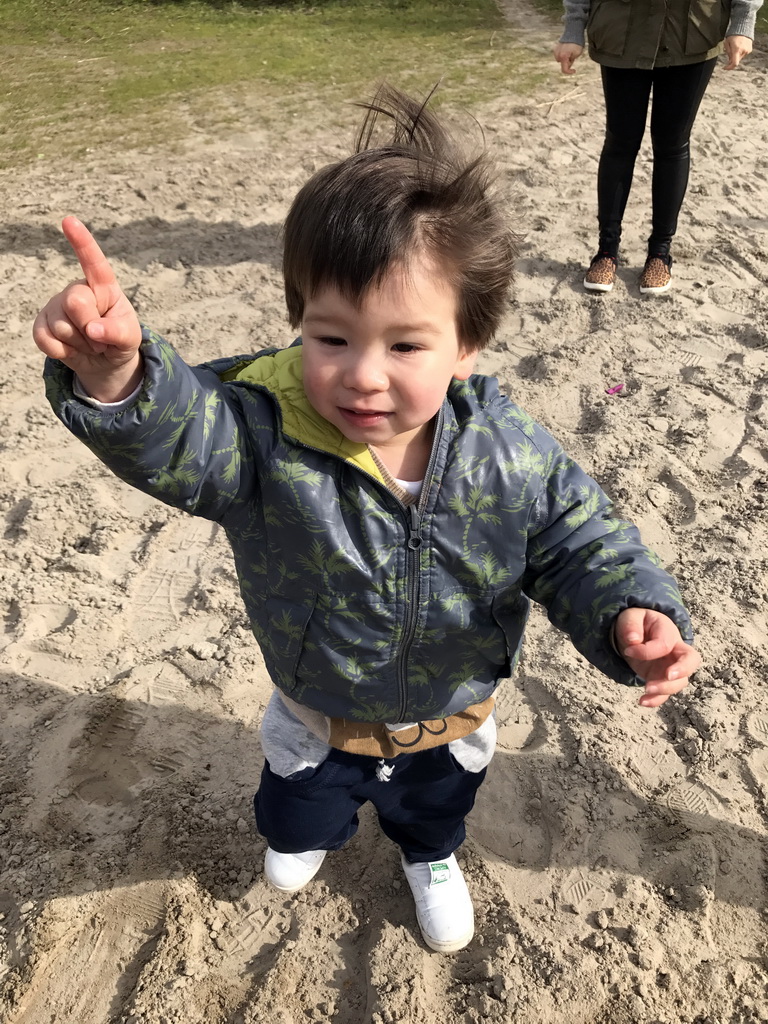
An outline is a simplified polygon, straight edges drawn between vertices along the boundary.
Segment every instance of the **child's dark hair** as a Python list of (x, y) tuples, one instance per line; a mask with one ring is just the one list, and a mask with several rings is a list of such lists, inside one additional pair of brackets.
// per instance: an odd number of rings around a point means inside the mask
[[(350, 302), (361, 302), (369, 288), (378, 285), (395, 264), (408, 268), (413, 256), (422, 253), (436, 262), (458, 295), (457, 330), (461, 343), (470, 351), (481, 349), (492, 339), (503, 313), (519, 240), (506, 223), (493, 188), (493, 173), (485, 154), (468, 158), (427, 106), (432, 92), (422, 104), (390, 86), (382, 86), (370, 104), (361, 104), (367, 111), (358, 134), (353, 155), (316, 173), (297, 194), (285, 222), (283, 271), (290, 326), (299, 327), (306, 301), (324, 287), (336, 287)], [(389, 142), (372, 146), (374, 131), (382, 117), (390, 120)]]

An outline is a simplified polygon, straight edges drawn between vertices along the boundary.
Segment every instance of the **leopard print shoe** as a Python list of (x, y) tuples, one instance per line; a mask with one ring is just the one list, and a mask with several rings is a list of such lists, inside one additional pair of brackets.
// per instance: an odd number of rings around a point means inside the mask
[(671, 286), (671, 269), (672, 261), (671, 257), (649, 256), (639, 280), (639, 289), (642, 294), (658, 295), (667, 292)]
[(589, 291), (602, 292), (611, 292), (616, 278), (616, 269), (617, 261), (615, 257), (599, 252), (593, 259), (583, 281), (584, 288)]

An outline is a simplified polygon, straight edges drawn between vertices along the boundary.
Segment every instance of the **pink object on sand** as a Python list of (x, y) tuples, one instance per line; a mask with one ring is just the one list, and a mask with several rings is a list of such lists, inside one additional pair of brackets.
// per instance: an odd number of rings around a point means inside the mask
[(611, 395), (615, 394), (621, 391), (625, 387), (625, 383), (621, 383), (614, 386), (605, 389), (606, 394)]

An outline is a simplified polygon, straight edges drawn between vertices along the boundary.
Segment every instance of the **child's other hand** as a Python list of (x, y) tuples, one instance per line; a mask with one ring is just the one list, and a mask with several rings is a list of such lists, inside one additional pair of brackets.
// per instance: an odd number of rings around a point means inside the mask
[(642, 608), (629, 608), (620, 613), (616, 621), (615, 632), (616, 647), (635, 673), (646, 682), (645, 692), (638, 702), (645, 707), (657, 707), (664, 703), (670, 695), (679, 692), (687, 685), (689, 675), (701, 666), (701, 658), (697, 651), (683, 640), (677, 626), (668, 616), (654, 610)]
[(85, 226), (74, 217), (66, 217), (61, 226), (80, 263), (85, 279), (72, 284), (51, 299), (37, 317), (33, 329), (34, 342), (47, 356), (61, 361), (75, 372), (90, 395), (103, 402), (118, 401), (131, 393), (142, 379), (142, 366), (139, 348), (141, 341), (141, 330), (135, 311), (119, 286), (112, 269), (94, 238)]

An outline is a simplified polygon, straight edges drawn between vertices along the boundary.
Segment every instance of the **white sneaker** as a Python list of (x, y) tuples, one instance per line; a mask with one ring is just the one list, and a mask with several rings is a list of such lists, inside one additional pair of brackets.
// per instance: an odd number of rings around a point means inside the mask
[(277, 852), (267, 847), (264, 865), (264, 872), (268, 882), (275, 888), (281, 891), (291, 893), (299, 890), (313, 878), (321, 866), (327, 854), (325, 850), (308, 851), (294, 854)]
[(439, 952), (453, 952), (464, 948), (472, 939), (474, 932), (474, 916), (472, 902), (463, 875), (453, 854), (444, 860), (427, 863), (410, 863), (401, 855), (403, 869), (412, 891), (418, 923), (425, 941), (430, 948)]

